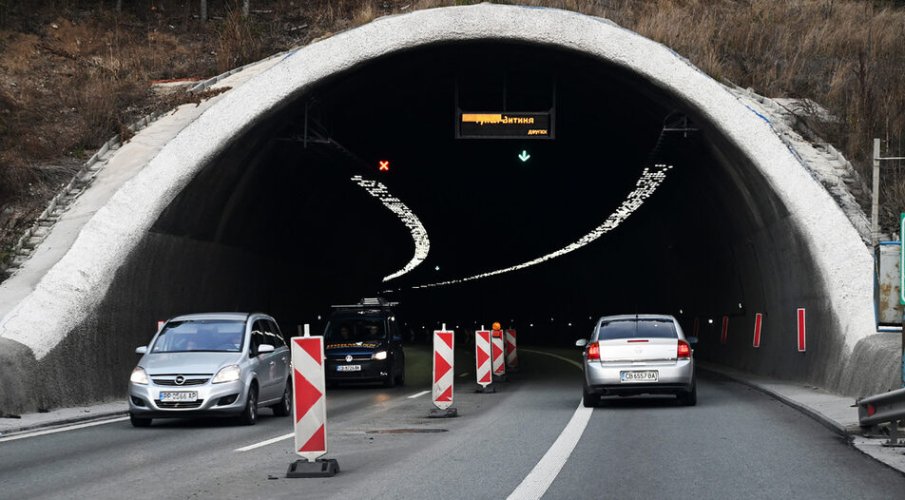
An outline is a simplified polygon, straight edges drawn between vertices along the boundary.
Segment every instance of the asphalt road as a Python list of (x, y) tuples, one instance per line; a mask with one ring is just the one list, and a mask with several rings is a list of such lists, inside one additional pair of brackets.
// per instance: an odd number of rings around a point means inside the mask
[[(408, 386), (399, 388), (361, 387), (331, 389), (328, 393), (328, 458), (337, 458), (342, 472), (331, 479), (288, 479), (283, 476), (294, 458), (291, 438), (237, 452), (291, 432), (290, 418), (269, 417), (266, 409), (257, 425), (243, 428), (228, 421), (156, 421), (152, 428), (135, 429), (126, 421), (0, 443), (0, 498), (408, 498), (446, 497), (467, 498), (506, 498), (517, 488), (554, 443), (575, 413), (580, 401), (580, 370), (561, 359), (523, 351), (521, 373), (513, 374), (497, 394), (474, 394), (472, 357), (466, 351), (457, 356), (457, 374), (468, 373), (467, 378), (457, 378), (456, 406), (461, 416), (453, 419), (429, 419), (430, 396), (409, 397), (428, 389), (429, 356), (409, 348)], [(692, 408), (679, 407), (670, 399), (623, 399), (593, 410), (577, 444), (543, 498), (900, 498), (905, 490), (905, 477), (861, 454), (819, 423), (748, 387), (702, 374), (699, 378), (699, 405)]]

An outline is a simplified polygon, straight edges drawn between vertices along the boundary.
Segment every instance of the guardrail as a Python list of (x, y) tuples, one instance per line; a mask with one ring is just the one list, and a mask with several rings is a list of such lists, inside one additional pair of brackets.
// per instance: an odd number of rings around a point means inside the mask
[(905, 420), (905, 388), (896, 390), (859, 399), (856, 403), (858, 410), (860, 427), (868, 429), (876, 429), (879, 424), (889, 424), (889, 440), (882, 446), (905, 447), (905, 442), (900, 441), (905, 435), (900, 428), (901, 421)]

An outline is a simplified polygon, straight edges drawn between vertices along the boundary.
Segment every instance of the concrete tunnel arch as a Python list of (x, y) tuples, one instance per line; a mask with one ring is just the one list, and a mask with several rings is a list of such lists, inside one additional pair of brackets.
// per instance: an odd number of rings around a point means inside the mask
[[(474, 41), (499, 41), (557, 48), (581, 53), (620, 68), (653, 85), (708, 123), (717, 153), (749, 212), (744, 216), (752, 225), (748, 247), (758, 256), (775, 255), (761, 262), (774, 286), (766, 300), (775, 314), (775, 325), (793, 334), (795, 307), (809, 307), (809, 333), (824, 340), (808, 353), (747, 353), (731, 358), (732, 363), (747, 369), (801, 379), (846, 392), (863, 390), (852, 379), (852, 367), (847, 361), (857, 342), (874, 331), (871, 272), (873, 261), (859, 234), (830, 196), (780, 138), (767, 119), (667, 47), (603, 20), (567, 11), (483, 4), (474, 6), (432, 9), (384, 18), (289, 53), (274, 67), (231, 91), (170, 142), (89, 221), (68, 253), (44, 276), (33, 292), (0, 321), (0, 339), (11, 348), (0, 354), (5, 373), (0, 372), (0, 405), (28, 409), (43, 402), (72, 403), (67, 397), (53, 395), (79, 368), (58, 361), (66, 357), (59, 351), (83, 343), (101, 331), (114, 336), (132, 324), (120, 317), (97, 318), (97, 311), (114, 282), (117, 271), (140, 246), (159, 217), (204, 167), (223, 153), (235, 141), (323, 80), (382, 57), (439, 44)], [(81, 393), (97, 399), (114, 396), (124, 385), (114, 382), (94, 384), (86, 379)], [(119, 372), (130, 370), (133, 359), (115, 360), (113, 352), (102, 355)], [(783, 291), (783, 279), (806, 284), (807, 293)], [(39, 373), (34, 386), (26, 390), (23, 373)], [(737, 323), (741, 329), (748, 330), (754, 310)]]

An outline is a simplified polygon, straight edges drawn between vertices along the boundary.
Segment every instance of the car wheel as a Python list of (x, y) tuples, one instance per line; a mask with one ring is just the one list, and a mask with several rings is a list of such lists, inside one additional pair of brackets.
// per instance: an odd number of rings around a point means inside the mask
[(130, 413), (130, 421), (133, 427), (141, 428), (148, 427), (152, 424), (152, 418), (145, 418), (137, 417)]
[(291, 381), (287, 381), (282, 398), (279, 403), (276, 404), (271, 407), (275, 416), (290, 416), (292, 409), (292, 385)]
[(388, 371), (387, 375), (383, 381), (383, 385), (388, 388), (391, 388), (395, 386), (396, 378), (393, 372), (393, 368), (391, 367)]
[(600, 401), (600, 396), (596, 394), (589, 392), (587, 388), (584, 388), (582, 402), (584, 407), (591, 408), (598, 406)]
[(396, 381), (397, 385), (402, 386), (406, 385), (405, 384), (405, 371), (404, 366), (403, 368), (400, 372), (399, 376), (398, 376)]
[(677, 395), (678, 402), (684, 406), (695, 406), (697, 401), (696, 392), (696, 384), (693, 384), (691, 391), (681, 393)]
[(257, 386), (252, 385), (249, 390), (245, 407), (240, 417), (240, 422), (244, 425), (255, 425), (257, 418)]

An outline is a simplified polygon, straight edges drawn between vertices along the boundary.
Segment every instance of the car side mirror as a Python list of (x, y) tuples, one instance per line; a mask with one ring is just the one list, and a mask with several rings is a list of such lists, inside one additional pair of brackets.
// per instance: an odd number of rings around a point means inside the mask
[(582, 348), (582, 349), (586, 347), (588, 343), (588, 339), (579, 339), (575, 342), (575, 346), (578, 348)]
[(258, 346), (257, 350), (257, 354), (261, 354), (274, 352), (275, 349), (273, 345), (267, 344), (263, 344)]
[(698, 337), (694, 336), (691, 336), (686, 339), (691, 346), (693, 346), (697, 345), (698, 341)]
[(141, 346), (137, 348), (136, 347), (135, 352), (136, 354), (143, 355), (147, 353), (147, 346)]

